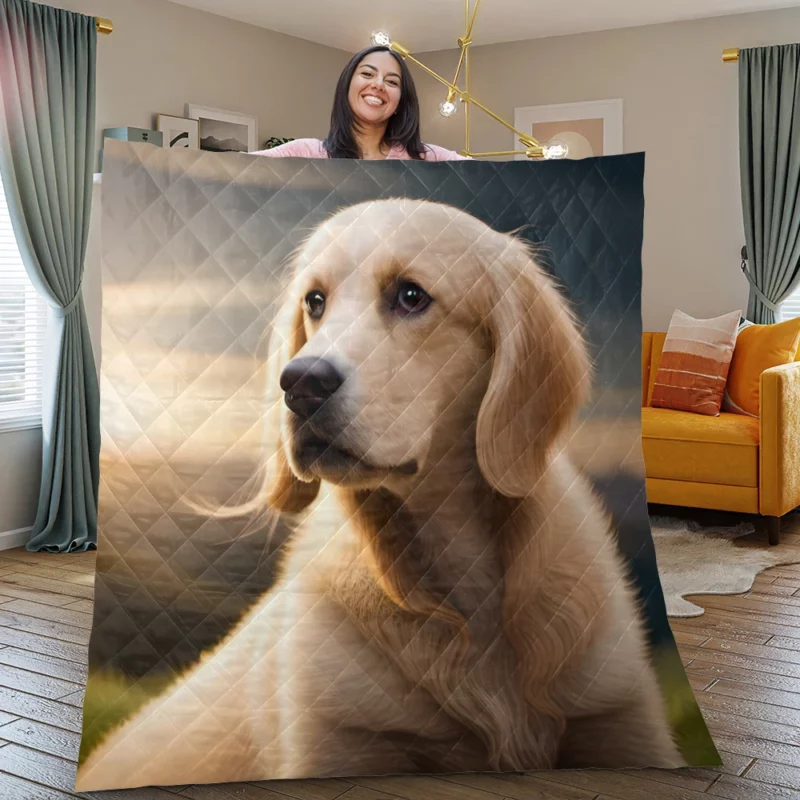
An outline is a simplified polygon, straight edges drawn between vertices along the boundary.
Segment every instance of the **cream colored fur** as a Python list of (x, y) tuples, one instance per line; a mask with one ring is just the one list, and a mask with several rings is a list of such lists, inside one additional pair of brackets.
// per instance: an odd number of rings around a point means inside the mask
[[(274, 434), (264, 487), (252, 506), (296, 514), (299, 521), (278, 581), (226, 638), (172, 687), (110, 734), (79, 769), (77, 789), (384, 773), (532, 769), (557, 767), (674, 767), (683, 763), (672, 737), (646, 644), (641, 613), (604, 507), (564, 452), (564, 437), (588, 391), (590, 372), (585, 346), (563, 299), (524, 245), (452, 207), (399, 199), (344, 209), (319, 228), (301, 248), (284, 308), (275, 326), (270, 389), (275, 392), (280, 371), (292, 357), (324, 356), (347, 377), (330, 402), (331, 414), (302, 423), (272, 393), (269, 405)], [(413, 280), (434, 298), (428, 310), (411, 318), (392, 313), (387, 299), (400, 280)], [(310, 429), (359, 459), (356, 465), (307, 458), (302, 444)], [(303, 313), (303, 298), (312, 290), (324, 291), (328, 301), (319, 321)]]

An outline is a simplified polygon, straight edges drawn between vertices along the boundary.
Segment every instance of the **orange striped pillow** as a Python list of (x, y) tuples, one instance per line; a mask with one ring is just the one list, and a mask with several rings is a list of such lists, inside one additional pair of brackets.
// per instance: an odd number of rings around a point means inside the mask
[(712, 416), (719, 415), (740, 320), (740, 312), (736, 311), (713, 319), (699, 320), (676, 309), (671, 320), (653, 388), (651, 406), (685, 411)]

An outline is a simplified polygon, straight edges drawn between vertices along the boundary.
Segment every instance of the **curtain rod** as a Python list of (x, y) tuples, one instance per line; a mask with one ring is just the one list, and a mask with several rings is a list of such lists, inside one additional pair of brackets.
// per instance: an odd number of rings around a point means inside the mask
[(107, 19), (96, 17), (96, 27), (97, 33), (107, 35), (113, 33), (113, 22)]
[(739, 61), (739, 48), (729, 48), (723, 50), (722, 57), (722, 61), (727, 63)]

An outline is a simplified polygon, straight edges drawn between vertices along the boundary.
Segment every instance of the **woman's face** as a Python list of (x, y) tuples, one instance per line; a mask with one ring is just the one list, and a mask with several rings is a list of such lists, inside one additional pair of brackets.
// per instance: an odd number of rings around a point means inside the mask
[(402, 93), (400, 68), (393, 55), (387, 52), (378, 51), (369, 54), (361, 61), (352, 78), (348, 95), (349, 104), (357, 119), (364, 124), (373, 125), (385, 124), (397, 109)]

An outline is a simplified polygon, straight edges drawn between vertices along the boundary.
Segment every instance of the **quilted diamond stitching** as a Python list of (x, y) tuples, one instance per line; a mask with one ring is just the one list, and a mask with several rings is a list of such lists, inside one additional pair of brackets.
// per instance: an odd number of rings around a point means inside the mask
[[(133, 293), (131, 308), (144, 312), (135, 327), (121, 302), (105, 311), (104, 354), (109, 353), (109, 367), (104, 384), (104, 449), (131, 465), (126, 482), (116, 487), (103, 480), (103, 546), (115, 545), (103, 563), (114, 566), (97, 574), (102, 587), (92, 642), (92, 668), (125, 663), (130, 674), (145, 676), (161, 662), (180, 669), (173, 651), (184, 644), (189, 659), (218, 639), (247, 605), (267, 587), (273, 573), (269, 563), (288, 532), (277, 533), (273, 552), (254, 535), (235, 541), (227, 528), (190, 520), (178, 501), (182, 492), (205, 484), (225, 484), (223, 469), (236, 459), (235, 446), (221, 442), (215, 458), (195, 465), (179, 440), (201, 429), (208, 417), (222, 413), (248, 418), (255, 437), (263, 382), (246, 382), (229, 403), (213, 400), (213, 366), (199, 359), (190, 372), (155, 357), (127, 366), (121, 354), (127, 342), (186, 350), (221, 343), (220, 357), (241, 347), (250, 358), (260, 353), (261, 333), (268, 326), (284, 268), (279, 265), (317, 222), (339, 207), (371, 197), (407, 196), (455, 203), (502, 231), (528, 226), (522, 233), (550, 250), (576, 307), (592, 309), (586, 320), (592, 330), (596, 368), (625, 375), (624, 385), (638, 398), (638, 362), (633, 356), (619, 364), (620, 342), (627, 340), (630, 354), (638, 353), (638, 331), (631, 331), (625, 312), (639, 300), (638, 252), (632, 247), (640, 220), (626, 211), (615, 190), (635, 168), (630, 160), (603, 159), (565, 169), (557, 181), (546, 173), (564, 165), (543, 164), (530, 171), (515, 163), (468, 165), (458, 172), (447, 165), (340, 162), (314, 163), (232, 156), (223, 160), (229, 181), (217, 181), (219, 159), (197, 151), (178, 157), (150, 147), (113, 144), (105, 164), (117, 188), (103, 208), (111, 222), (127, 221), (129, 234), (119, 241), (103, 241), (106, 276), (109, 283), (136, 285), (142, 278), (176, 288), (159, 296)], [(155, 315), (182, 304), (185, 333), (179, 340), (165, 339)], [(136, 575), (116, 563), (138, 553), (154, 580), (139, 588), (137, 604), (127, 601)], [(170, 653), (154, 659), (165, 630), (180, 631), (182, 640)], [(148, 491), (147, 485), (168, 470), (175, 492)], [(225, 284), (218, 292), (194, 289), (191, 284), (210, 275)], [(159, 454), (156, 470), (136, 461), (147, 451)], [(179, 533), (185, 542), (167, 556), (169, 533)], [(238, 487), (227, 484), (218, 500), (228, 501)], [(157, 372), (163, 380), (156, 398), (150, 379)], [(258, 292), (252, 278), (266, 273), (269, 278)], [(177, 593), (169, 588), (188, 579), (191, 587)], [(610, 291), (626, 275), (627, 292)], [(124, 415), (125, 423), (115, 430), (113, 415)], [(139, 427), (134, 441), (123, 431)], [(266, 555), (268, 570), (259, 570)]]

